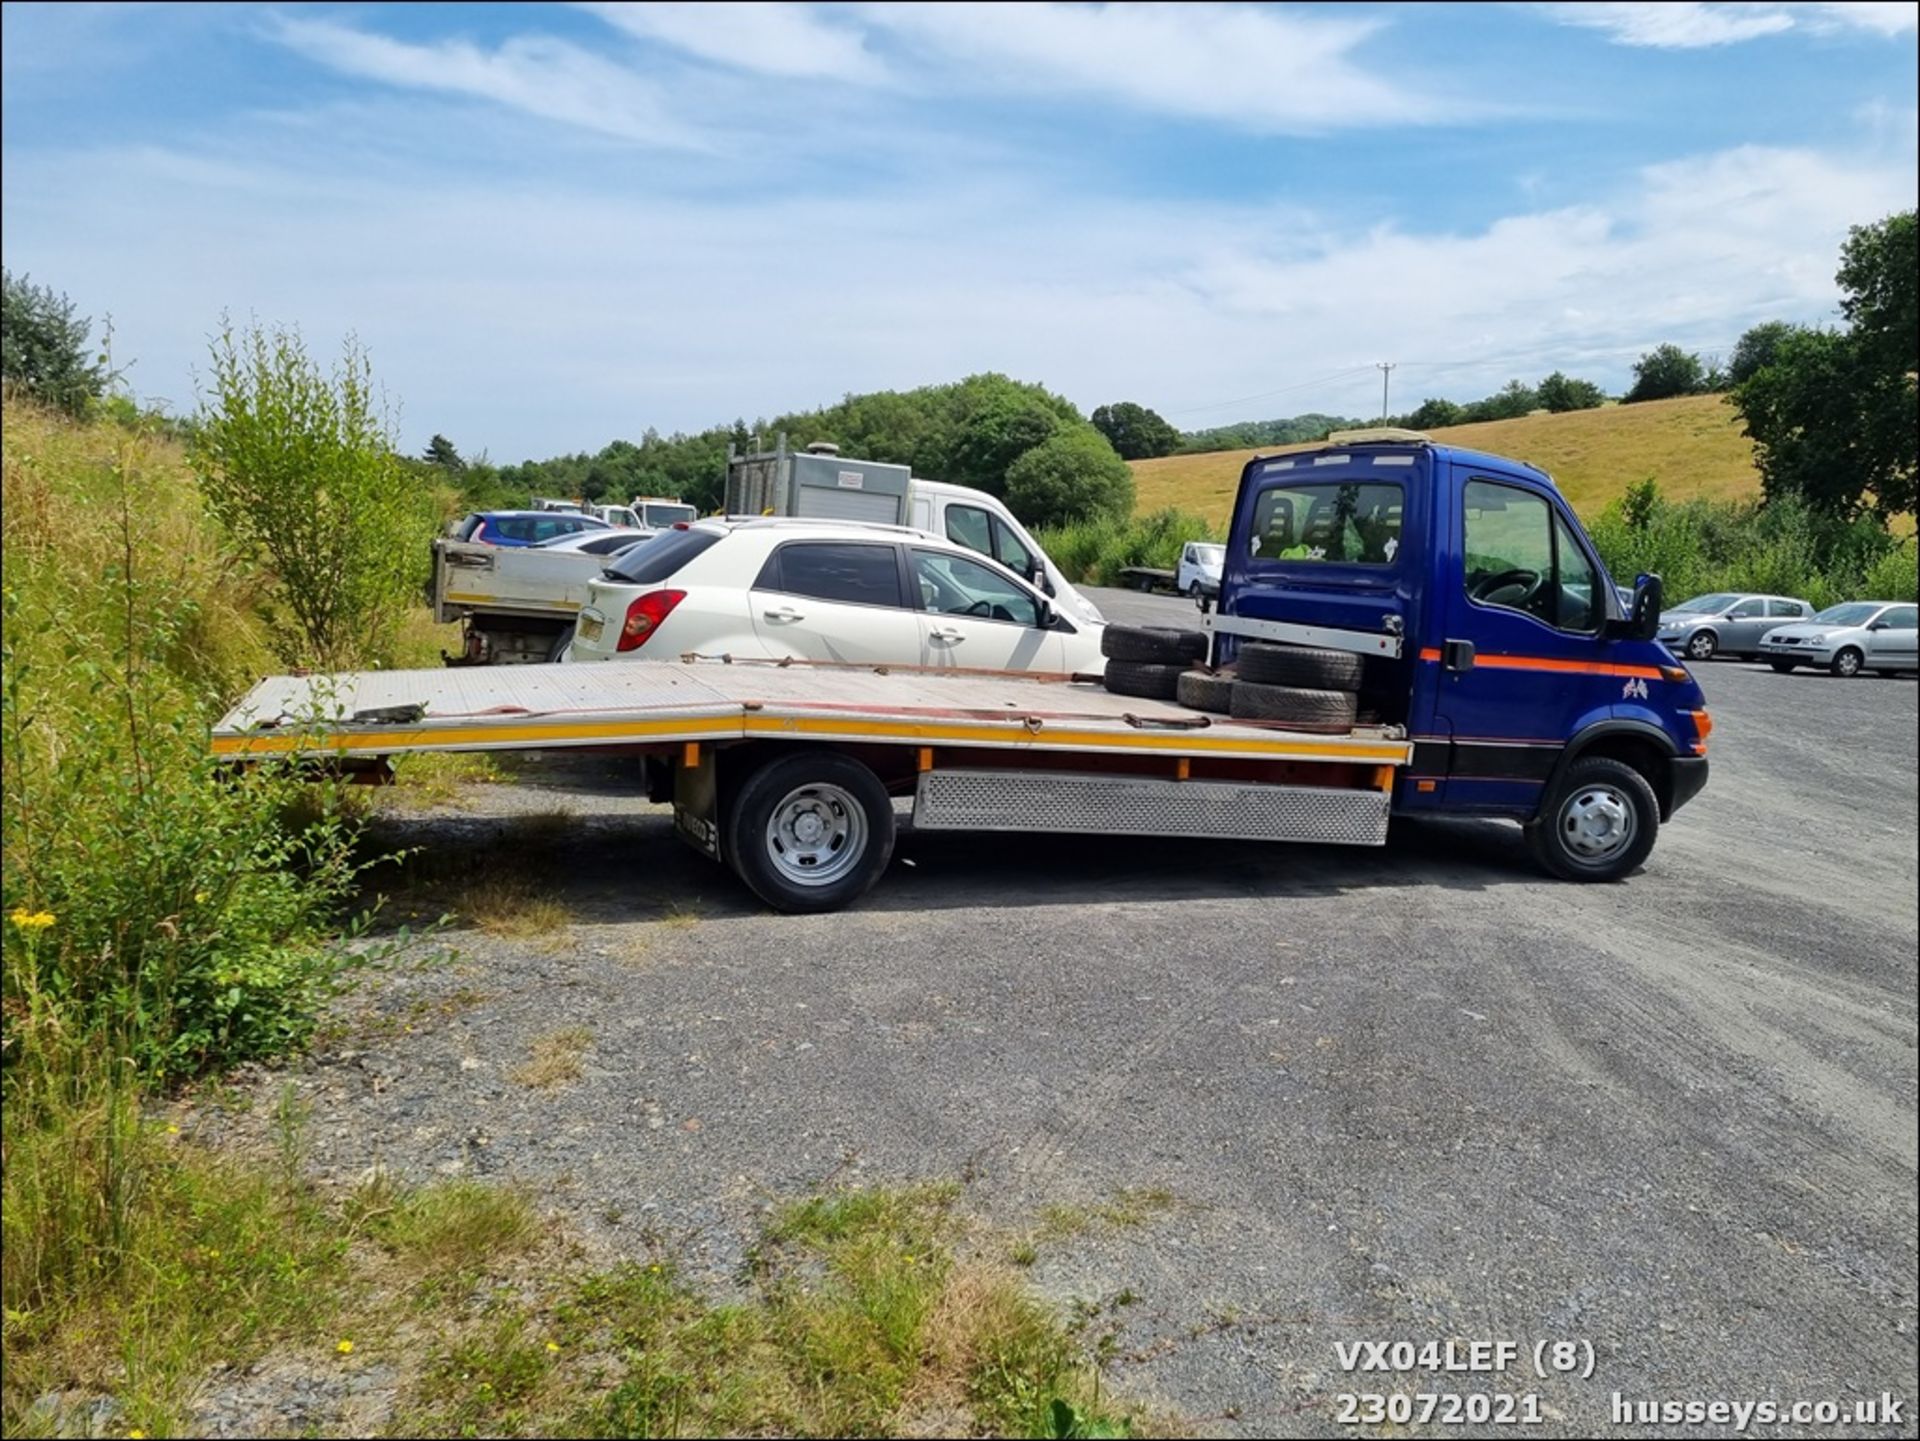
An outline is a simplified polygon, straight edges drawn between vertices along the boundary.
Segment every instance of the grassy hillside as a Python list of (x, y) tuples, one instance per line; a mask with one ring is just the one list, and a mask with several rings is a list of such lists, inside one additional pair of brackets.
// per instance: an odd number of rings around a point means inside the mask
[[(1759, 493), (1752, 443), (1741, 433), (1737, 415), (1722, 396), (1699, 396), (1445, 428), (1430, 433), (1438, 441), (1519, 458), (1547, 470), (1583, 518), (1591, 518), (1632, 483), (1651, 475), (1672, 501), (1700, 497), (1731, 499)], [(1137, 514), (1171, 506), (1201, 514), (1215, 527), (1224, 527), (1242, 467), (1256, 453), (1277, 453), (1306, 447), (1275, 447), (1269, 452), (1247, 450), (1167, 457), (1132, 464), (1138, 489)]]

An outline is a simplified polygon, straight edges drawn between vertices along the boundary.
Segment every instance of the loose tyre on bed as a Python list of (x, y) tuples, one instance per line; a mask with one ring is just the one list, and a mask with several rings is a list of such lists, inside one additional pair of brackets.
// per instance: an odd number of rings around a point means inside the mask
[(1138, 627), (1110, 625), (1102, 632), (1101, 653), (1113, 661), (1184, 666), (1204, 659), (1207, 651), (1207, 638), (1204, 632), (1164, 627)]
[(1177, 698), (1180, 677), (1186, 670), (1186, 664), (1160, 664), (1110, 660), (1104, 671), (1104, 688), (1111, 693), (1141, 698), (1172, 700)]
[(1229, 713), (1234, 682), (1232, 677), (1195, 669), (1185, 671), (1178, 677), (1176, 697), (1180, 705), (1197, 710), (1222, 714)]
[(1356, 723), (1357, 697), (1353, 692), (1313, 689), (1251, 683), (1243, 678), (1235, 681), (1231, 691), (1229, 712), (1232, 718), (1282, 724), (1292, 729), (1319, 733), (1349, 733)]
[(1613, 881), (1640, 867), (1653, 848), (1660, 824), (1659, 803), (1651, 785), (1639, 771), (1617, 759), (1591, 756), (1574, 762), (1543, 804), (1537, 817), (1525, 827), (1526, 838), (1537, 859), (1554, 875), (1570, 881)]
[(1356, 691), (1360, 689), (1363, 670), (1363, 657), (1346, 651), (1250, 641), (1239, 648), (1236, 665), (1241, 679), (1260, 684), (1330, 691)]
[(873, 886), (887, 866), (895, 841), (894, 814), (885, 787), (868, 767), (844, 755), (793, 754), (770, 761), (751, 774), (734, 795), (725, 818), (725, 855), (740, 878), (764, 901), (782, 912), (826, 912), (849, 904)]

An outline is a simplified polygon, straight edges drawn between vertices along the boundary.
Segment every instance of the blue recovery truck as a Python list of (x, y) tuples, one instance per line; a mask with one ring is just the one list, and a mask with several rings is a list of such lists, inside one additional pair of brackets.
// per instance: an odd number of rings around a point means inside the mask
[(1711, 722), (1696, 680), (1655, 637), (1661, 605), (1660, 578), (1643, 575), (1629, 594), (1615, 587), (1578, 520), (1547, 474), (1523, 463), (1388, 432), (1361, 432), (1353, 441), (1248, 462), (1238, 487), (1218, 608), (1207, 617), (1215, 664), (1227, 667), (1253, 641), (1346, 650), (1367, 657), (1359, 702), (1362, 718), (1404, 727), (1413, 752), (1392, 783), (1391, 813), (1502, 817), (1519, 821), (1542, 864), (1565, 879), (1609, 881), (1644, 861), (1662, 823), (1704, 787)]
[[(652, 800), (673, 803), (676, 832), (781, 911), (830, 911), (857, 901), (887, 870), (896, 835), (895, 798), (912, 797), (915, 828), (1383, 845), (1393, 814), (1487, 815), (1520, 821), (1545, 866), (1568, 880), (1614, 880), (1646, 859), (1661, 824), (1705, 784), (1708, 718), (1694, 678), (1655, 641), (1661, 583), (1645, 576), (1623, 601), (1549, 477), (1522, 464), (1421, 442), (1389, 439), (1253, 460), (1241, 477), (1218, 605), (1195, 630), (1107, 627), (1104, 675), (1046, 675), (692, 655), (596, 666), (540, 665), (268, 677), (213, 728), (212, 753), (238, 766), (283, 761), (385, 780), (391, 756), (417, 751), (595, 751), (642, 760)], [(915, 608), (921, 592), (903, 583), (898, 605)], [(872, 545), (910, 545), (887, 529)]]

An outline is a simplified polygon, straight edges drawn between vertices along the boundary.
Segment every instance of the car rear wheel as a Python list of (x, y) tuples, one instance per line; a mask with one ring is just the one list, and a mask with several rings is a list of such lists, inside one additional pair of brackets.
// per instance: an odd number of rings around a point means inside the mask
[(1530, 847), (1543, 866), (1559, 878), (1575, 881), (1613, 881), (1641, 866), (1653, 847), (1660, 824), (1659, 804), (1651, 785), (1641, 773), (1625, 763), (1608, 757), (1591, 757), (1574, 762), (1525, 832)]
[(884, 786), (868, 767), (844, 755), (801, 753), (773, 760), (751, 774), (734, 796), (726, 822), (726, 852), (736, 873), (765, 903), (788, 914), (837, 910), (857, 899), (875, 884), (889, 862), (896, 838), (893, 808)]
[(1789, 660), (1774, 659), (1768, 662), (1774, 671), (1781, 674), (1787, 674), (1793, 672), (1796, 668), (1796, 663)]
[(1717, 633), (1710, 629), (1701, 629), (1693, 634), (1686, 642), (1685, 651), (1689, 659), (1699, 662), (1707, 661), (1715, 655), (1719, 645)]
[(1859, 674), (1863, 663), (1863, 654), (1858, 649), (1847, 647), (1839, 651), (1833, 658), (1830, 668), (1833, 675), (1840, 678), (1853, 678)]

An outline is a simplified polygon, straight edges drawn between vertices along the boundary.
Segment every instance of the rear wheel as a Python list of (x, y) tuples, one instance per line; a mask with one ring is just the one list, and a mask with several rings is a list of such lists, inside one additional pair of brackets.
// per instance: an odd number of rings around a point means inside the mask
[(890, 860), (895, 838), (894, 811), (884, 786), (868, 767), (844, 755), (798, 753), (771, 761), (750, 775), (734, 796), (726, 821), (727, 854), (735, 871), (764, 902), (785, 913), (837, 910), (862, 896), (879, 878)]
[(1554, 876), (1573, 881), (1613, 881), (1640, 867), (1654, 846), (1660, 823), (1659, 804), (1651, 785), (1639, 771), (1619, 760), (1602, 756), (1574, 761), (1534, 821), (1526, 827), (1526, 837), (1536, 857)]
[(1786, 674), (1793, 672), (1796, 668), (1796, 663), (1789, 660), (1774, 659), (1769, 662), (1772, 669), (1777, 673)]
[(564, 659), (566, 651), (574, 641), (577, 630), (577, 623), (571, 623), (556, 635), (550, 648), (548, 656), (549, 663), (559, 663)]
[(1717, 634), (1713, 630), (1703, 628), (1692, 635), (1686, 643), (1685, 650), (1688, 658), (1697, 662), (1703, 662), (1712, 658), (1717, 651), (1719, 644)]
[(1852, 678), (1858, 675), (1863, 666), (1863, 653), (1854, 647), (1846, 647), (1839, 651), (1832, 660), (1830, 669), (1833, 675), (1840, 678)]

